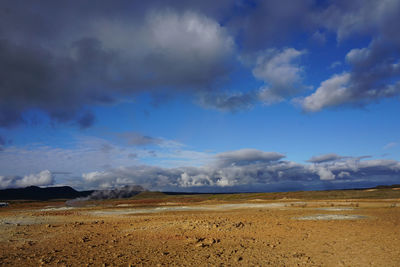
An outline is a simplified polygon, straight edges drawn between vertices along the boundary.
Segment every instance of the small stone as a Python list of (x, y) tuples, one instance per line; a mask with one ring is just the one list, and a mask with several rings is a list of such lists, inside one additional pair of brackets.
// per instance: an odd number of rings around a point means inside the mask
[(243, 222), (238, 222), (240, 223), (236, 223), (234, 226), (237, 228), (243, 228), (245, 226)]

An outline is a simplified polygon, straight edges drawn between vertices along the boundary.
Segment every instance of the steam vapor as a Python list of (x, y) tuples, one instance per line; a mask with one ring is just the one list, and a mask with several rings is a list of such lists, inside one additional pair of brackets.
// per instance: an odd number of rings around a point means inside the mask
[(140, 193), (141, 192), (146, 191), (142, 186), (136, 185), (127, 186), (129, 185), (123, 187), (107, 190), (97, 190), (93, 192), (93, 193), (86, 197), (77, 198), (72, 200), (67, 201), (66, 204), (68, 206), (76, 206), (80, 203), (84, 201), (99, 200), (114, 199), (129, 198), (134, 196)]

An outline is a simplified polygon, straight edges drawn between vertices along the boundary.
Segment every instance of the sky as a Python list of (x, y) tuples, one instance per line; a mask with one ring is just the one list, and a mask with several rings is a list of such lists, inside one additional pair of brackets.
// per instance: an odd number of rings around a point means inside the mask
[(140, 185), (150, 190), (197, 192), (258, 192), (366, 187), (400, 183), (400, 33), (400, 0), (359, 0), (318, 1), (314, 0), (250, 1), (238, 0), (204, 1), (139, 1), (115, 0), (50, 1), (4, 0), (0, 4), (0, 189), (31, 186), (55, 186), (68, 185), (80, 190), (117, 188), (127, 185)]

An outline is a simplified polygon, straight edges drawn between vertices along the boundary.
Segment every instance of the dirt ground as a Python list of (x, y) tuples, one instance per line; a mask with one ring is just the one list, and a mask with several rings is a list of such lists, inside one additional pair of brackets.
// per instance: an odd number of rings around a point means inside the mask
[(0, 209), (0, 266), (7, 266), (157, 266), (358, 266), (400, 266), (400, 199), (380, 200), (356, 199), (358, 200), (319, 200), (307, 201), (285, 200), (267, 201), (263, 200), (231, 201), (204, 201), (193, 203), (172, 203), (159, 201), (155, 203), (140, 203), (130, 200), (115, 202), (104, 202), (100, 205), (77, 207), (66, 207), (63, 202), (18, 203), (9, 207)]

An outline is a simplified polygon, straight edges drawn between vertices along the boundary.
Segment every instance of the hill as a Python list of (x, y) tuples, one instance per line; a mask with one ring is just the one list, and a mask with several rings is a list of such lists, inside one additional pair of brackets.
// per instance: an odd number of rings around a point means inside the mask
[(80, 197), (86, 197), (93, 193), (93, 191), (78, 191), (68, 186), (52, 187), (42, 188), (35, 186), (31, 186), (24, 188), (10, 189), (6, 189), (0, 190), (0, 200), (39, 200), (62, 199), (72, 199)]

